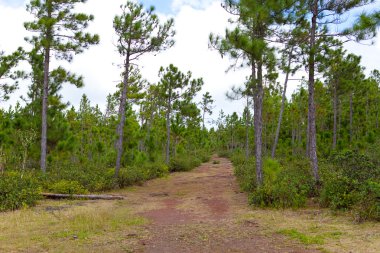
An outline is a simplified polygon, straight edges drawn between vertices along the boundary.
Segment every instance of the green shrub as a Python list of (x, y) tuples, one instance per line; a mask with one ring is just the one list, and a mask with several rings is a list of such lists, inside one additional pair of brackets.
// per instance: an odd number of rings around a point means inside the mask
[(270, 159), (266, 159), (264, 162), (264, 184), (254, 190), (252, 194), (250, 194), (250, 202), (255, 205), (266, 207), (286, 208), (288, 207), (297, 208), (305, 206), (307, 199), (313, 192), (314, 183), (307, 163), (302, 162), (294, 163), (288, 163), (286, 167), (282, 167), (277, 161)]
[(201, 165), (201, 161), (199, 158), (191, 156), (186, 156), (182, 155), (184, 156), (177, 156), (171, 159), (169, 168), (170, 172), (190, 171), (191, 170)]
[(366, 156), (357, 152), (349, 151), (344, 151), (332, 155), (329, 166), (322, 167), (321, 174), (323, 185), (321, 190), (320, 199), (321, 205), (336, 210), (351, 210), (356, 220), (360, 221), (372, 219), (375, 220), (380, 220), (380, 169)]
[(331, 156), (330, 160), (339, 173), (348, 178), (352, 180), (356, 180), (359, 182), (363, 182), (367, 180), (375, 178), (380, 179), (380, 169), (372, 162), (368, 156), (349, 150), (347, 150), (339, 153), (335, 153)]
[(117, 183), (120, 188), (124, 188), (125, 187), (143, 183), (144, 181), (164, 176), (168, 173), (168, 168), (165, 164), (159, 163), (150, 163), (145, 165), (137, 166), (129, 166), (120, 170), (119, 175), (117, 179)]
[(357, 221), (372, 220), (380, 221), (380, 182), (367, 181), (362, 187), (358, 197), (358, 200), (353, 207), (353, 213)]
[(84, 188), (82, 184), (77, 181), (61, 180), (57, 182), (50, 185), (49, 190), (50, 191), (54, 193), (67, 194), (84, 194), (88, 193), (88, 190)]
[(230, 158), (231, 156), (231, 152), (227, 150), (220, 150), (219, 152), (218, 150), (218, 155), (219, 157)]
[(119, 171), (119, 175), (117, 179), (117, 183), (120, 188), (122, 188), (133, 185), (140, 184), (146, 180), (146, 177), (144, 172), (141, 168), (132, 166), (134, 167), (129, 167), (123, 168)]
[(11, 172), (0, 175), (0, 211), (15, 210), (25, 206), (31, 206), (35, 205), (37, 201), (41, 198), (41, 191), (40, 186), (37, 180), (30, 174), (23, 174), (16, 172)]
[(146, 176), (145, 175), (146, 180), (163, 177), (169, 173), (169, 169), (167, 165), (163, 163), (159, 163), (158, 162), (154, 163), (151, 163), (143, 165), (143, 168), (145, 172)]
[(205, 163), (210, 161), (211, 157), (211, 156), (208, 152), (204, 151), (199, 151), (201, 152), (197, 152), (196, 157), (198, 157), (202, 163)]
[(234, 173), (236, 177), (240, 187), (243, 191), (250, 192), (254, 191), (256, 187), (256, 180), (255, 163), (254, 159), (250, 159), (250, 160), (240, 163), (240, 159), (239, 162), (234, 161)]
[(234, 166), (236, 166), (244, 164), (248, 161), (247, 160), (244, 154), (240, 152), (234, 152), (231, 156), (230, 158)]

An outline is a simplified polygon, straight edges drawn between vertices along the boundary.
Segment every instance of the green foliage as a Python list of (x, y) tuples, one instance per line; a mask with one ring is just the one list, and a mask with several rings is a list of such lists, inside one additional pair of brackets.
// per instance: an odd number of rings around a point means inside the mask
[(15, 210), (22, 207), (31, 206), (35, 205), (37, 201), (41, 198), (40, 191), (40, 186), (37, 180), (29, 173), (10, 172), (0, 175), (0, 211)]
[(323, 167), (322, 174), (323, 185), (320, 196), (321, 205), (337, 210), (352, 210), (353, 215), (358, 221), (371, 219), (380, 220), (380, 168), (376, 166), (368, 157), (357, 152), (349, 151), (342, 152), (333, 154), (331, 158), (331, 165)]
[(121, 169), (118, 177), (116, 181), (117, 181), (118, 187), (123, 188), (128, 186), (137, 185), (138, 185), (144, 182), (144, 181), (164, 176), (168, 173), (168, 169), (166, 165), (161, 163), (154, 163), (156, 164), (151, 164), (140, 166), (130, 166)]
[(353, 205), (353, 212), (354, 216), (357, 221), (373, 220), (380, 221), (380, 182), (374, 182), (369, 180), (362, 186), (358, 197), (358, 201)]
[(77, 181), (59, 180), (61, 181), (56, 182), (49, 186), (49, 189), (51, 192), (65, 194), (85, 194), (89, 192)]
[(201, 165), (202, 161), (198, 158), (193, 156), (189, 156), (181, 155), (182, 156), (177, 156), (171, 159), (169, 168), (170, 172), (190, 171), (191, 170), (200, 165)]
[(266, 207), (285, 208), (291, 207), (296, 208), (302, 207), (306, 205), (307, 198), (313, 194), (314, 182), (307, 162), (299, 161), (286, 164), (286, 167), (281, 166), (277, 161), (270, 159), (266, 159), (264, 162), (264, 184), (253, 191), (250, 196), (250, 202), (255, 205)]
[(231, 155), (231, 160), (234, 166), (234, 173), (237, 178), (240, 187), (243, 191), (250, 192), (254, 191), (256, 187), (256, 181), (255, 162), (253, 158), (252, 158), (247, 161), (244, 156), (241, 152), (236, 152)]

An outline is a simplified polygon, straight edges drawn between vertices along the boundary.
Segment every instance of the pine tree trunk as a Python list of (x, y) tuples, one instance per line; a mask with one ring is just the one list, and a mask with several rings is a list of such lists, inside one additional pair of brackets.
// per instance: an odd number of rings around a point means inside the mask
[(262, 157), (262, 115), (263, 93), (263, 79), (262, 66), (262, 62), (259, 61), (257, 71), (257, 78), (256, 91), (254, 105), (254, 117), (255, 139), (255, 147), (256, 169), (256, 176), (258, 185), (263, 185)]
[(202, 125), (203, 125), (202, 129), (205, 130), (205, 110), (203, 110), (202, 121)]
[(278, 143), (281, 126), (283, 117), (284, 107), (285, 107), (286, 95), (287, 86), (290, 72), (290, 67), (291, 63), (292, 53), (293, 50), (291, 49), (289, 56), (287, 68), (284, 85), (284, 90), (283, 90), (281, 107), (279, 116), (278, 123), (276, 131), (274, 143), (272, 149), (271, 157), (274, 158), (275, 156), (276, 148)]
[(245, 127), (246, 127), (245, 146), (245, 157), (247, 161), (249, 158), (249, 115), (250, 117), (249, 108), (249, 97), (247, 94), (246, 98), (247, 102), (246, 113)]
[(166, 115), (166, 130), (167, 134), (166, 149), (166, 157), (165, 161), (168, 166), (170, 162), (170, 122), (171, 104), (171, 100), (170, 95), (171, 97), (171, 92), (169, 92), (168, 105), (168, 109)]
[(332, 149), (334, 150), (336, 149), (337, 139), (337, 125), (338, 107), (338, 101), (337, 90), (337, 86), (335, 83), (333, 90), (333, 138)]
[(379, 99), (377, 99), (376, 108), (377, 108), (376, 115), (376, 129), (380, 128), (379, 127)]
[(318, 1), (316, 0), (313, 2), (312, 11), (313, 15), (312, 18), (312, 23), (310, 41), (309, 69), (309, 83), (308, 87), (309, 91), (309, 128), (309, 151), (312, 170), (314, 177), (315, 181), (319, 182), (319, 174), (317, 152), (316, 127), (316, 111), (314, 97), (315, 75), (314, 77), (315, 67), (315, 59), (316, 41), (315, 43), (316, 37), (315, 35), (317, 26), (318, 6)]
[(127, 93), (129, 84), (130, 58), (129, 60), (130, 56), (128, 52), (126, 57), (125, 64), (125, 70), (123, 83), (123, 87), (120, 101), (119, 116), (120, 121), (117, 130), (118, 139), (116, 144), (117, 154), (115, 173), (115, 177), (118, 177), (121, 165), (121, 159), (123, 151), (123, 139), (124, 127), (126, 119), (126, 114), (125, 110), (127, 97)]
[(350, 132), (349, 137), (351, 143), (353, 139), (353, 95), (351, 91), (350, 98)]
[[(44, 53), (44, 81), (43, 85), (42, 104), (42, 118), (41, 145), (41, 149), (40, 166), (43, 173), (46, 173), (46, 168), (47, 146), (47, 122), (48, 100), (49, 81), (50, 61), (50, 47), (48, 44), (45, 48)], [(49, 16), (50, 18), (51, 14), (49, 11)], [(50, 37), (50, 35), (47, 36)]]

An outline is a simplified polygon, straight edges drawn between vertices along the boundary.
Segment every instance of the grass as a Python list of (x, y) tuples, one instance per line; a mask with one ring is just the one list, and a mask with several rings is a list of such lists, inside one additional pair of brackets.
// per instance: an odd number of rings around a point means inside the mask
[(380, 223), (368, 222), (359, 224), (354, 222), (348, 214), (341, 214), (337, 215), (326, 209), (310, 208), (295, 210), (256, 209), (251, 210), (250, 212), (243, 215), (238, 219), (239, 222), (250, 221), (258, 222), (263, 231), (266, 236), (270, 236), (274, 234), (280, 234), (291, 239), (295, 240), (308, 247), (315, 248), (323, 252), (354, 252), (371, 253), (380, 252)]
[(42, 204), (34, 208), (5, 213), (0, 213), (0, 252), (13, 252), (17, 251), (38, 252), (52, 251), (57, 252), (91, 252), (95, 251), (104, 252), (117, 252), (127, 248), (136, 242), (138, 238), (131, 238), (128, 242), (124, 242), (127, 233), (131, 233), (138, 234), (134, 232), (141, 228), (137, 226), (146, 224), (148, 220), (132, 214), (127, 208), (124, 202), (101, 201), (93, 202), (63, 201), (58, 202), (48, 201), (43, 201)]
[(307, 235), (298, 231), (295, 229), (282, 229), (284, 230), (279, 230), (278, 233), (281, 234), (291, 237), (291, 238), (299, 240), (301, 242), (306, 245), (315, 244), (324, 244), (324, 242), (323, 237), (319, 235), (317, 236), (313, 236)]

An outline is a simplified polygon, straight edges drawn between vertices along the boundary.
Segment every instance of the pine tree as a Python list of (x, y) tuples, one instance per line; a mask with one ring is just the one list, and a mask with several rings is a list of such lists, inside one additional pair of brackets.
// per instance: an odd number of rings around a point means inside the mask
[[(253, 94), (254, 106), (255, 149), (256, 167), (256, 180), (258, 185), (263, 184), (262, 157), (263, 150), (262, 143), (262, 136), (263, 122), (262, 113), (263, 107), (264, 85), (265, 79), (272, 80), (275, 63), (274, 49), (269, 45), (268, 40), (274, 35), (272, 27), (279, 23), (283, 23), (285, 19), (285, 10), (289, 8), (287, 1), (260, 1), (244, 0), (236, 1), (226, 0), (223, 7), (229, 12), (238, 16), (235, 23), (236, 27), (234, 30), (226, 30), (225, 38), (216, 37), (210, 34), (210, 42), (213, 47), (219, 50), (222, 56), (228, 55), (241, 66), (249, 67), (251, 71), (251, 75), (249, 79), (249, 94)], [(263, 74), (266, 68), (267, 75)]]
[[(43, 1), (39, 0), (31, 0), (27, 7), (27, 11), (34, 16), (35, 20), (24, 24), (25, 28), (30, 31), (38, 34), (27, 40), (37, 48), (42, 48), (44, 57), (43, 66), (43, 72), (44, 74), (42, 94), (42, 119), (41, 142), (41, 156), (40, 165), (41, 169), (45, 174), (46, 170), (47, 140), (47, 127), (48, 99), (50, 75), (50, 65), (52, 52), (55, 54), (56, 59), (61, 60), (72, 61), (73, 55), (81, 53), (91, 45), (98, 44), (99, 40), (98, 35), (92, 35), (88, 33), (83, 33), (83, 31), (94, 18), (92, 15), (88, 15), (81, 13), (74, 13), (73, 10), (78, 3), (84, 3), (88, 0), (47, 0)], [(69, 76), (64, 69), (60, 68), (60, 76)], [(81, 82), (81, 78), (69, 80), (75, 83)]]
[[(326, 37), (347, 36), (352, 36), (358, 40), (368, 39), (374, 36), (376, 32), (376, 22), (360, 22), (360, 26), (354, 25), (353, 28), (345, 29), (338, 33), (328, 30), (328, 25), (337, 25), (342, 23), (340, 17), (349, 11), (359, 7), (373, 2), (373, 0), (355, 0), (341, 1), (329, 0), (325, 1), (315, 0), (304, 0), (297, 1), (296, 5), (298, 9), (296, 23), (302, 23), (306, 20), (308, 21), (307, 38), (305, 41), (305, 51), (308, 56), (307, 62), (308, 78), (309, 103), (308, 108), (308, 125), (307, 154), (310, 159), (313, 173), (315, 181), (319, 182), (319, 172), (317, 152), (316, 116), (315, 89), (316, 56), (318, 55), (318, 46), (320, 41)], [(368, 21), (372, 18), (367, 15), (363, 14), (360, 19)]]
[[(200, 90), (203, 84), (203, 79), (192, 79), (192, 75), (190, 71), (186, 74), (182, 73), (178, 68), (171, 64), (165, 68), (161, 67), (159, 74), (161, 78), (158, 86), (159, 88), (159, 95), (162, 100), (162, 107), (164, 108), (166, 117), (166, 153), (165, 160), (168, 165), (170, 161), (170, 147), (171, 125), (171, 120), (173, 113), (184, 108), (184, 105), (189, 105), (191, 101), (194, 97)], [(182, 109), (182, 114), (184, 111)]]
[(209, 92), (206, 92), (202, 97), (202, 101), (200, 102), (202, 113), (202, 125), (204, 130), (205, 128), (205, 117), (206, 113), (211, 115), (212, 113), (212, 108), (213, 110), (212, 104), (214, 103), (214, 99), (213, 101), (212, 97)]
[(174, 23), (173, 19), (170, 19), (162, 25), (160, 25), (160, 21), (156, 14), (154, 14), (154, 8), (152, 7), (147, 10), (143, 10), (143, 5), (128, 1), (126, 4), (121, 6), (122, 14), (114, 18), (114, 28), (118, 37), (117, 46), (119, 53), (124, 59), (124, 66), (122, 90), (120, 98), (119, 117), (119, 124), (117, 130), (118, 137), (116, 145), (117, 153), (115, 176), (116, 178), (118, 176), (121, 165), (121, 161), (123, 150), (123, 134), (126, 115), (125, 109), (127, 100), (127, 94), (130, 84), (130, 76), (133, 62), (137, 61), (140, 56), (149, 53), (159, 52), (168, 48), (174, 45), (172, 38), (174, 35), (173, 27)]
[(5, 101), (9, 99), (9, 95), (13, 92), (18, 88), (18, 79), (23, 78), (25, 74), (24, 72), (15, 70), (14, 69), (18, 64), (24, 57), (25, 51), (21, 48), (17, 48), (19, 49), (10, 55), (5, 55), (5, 53), (0, 50), (0, 102)]

